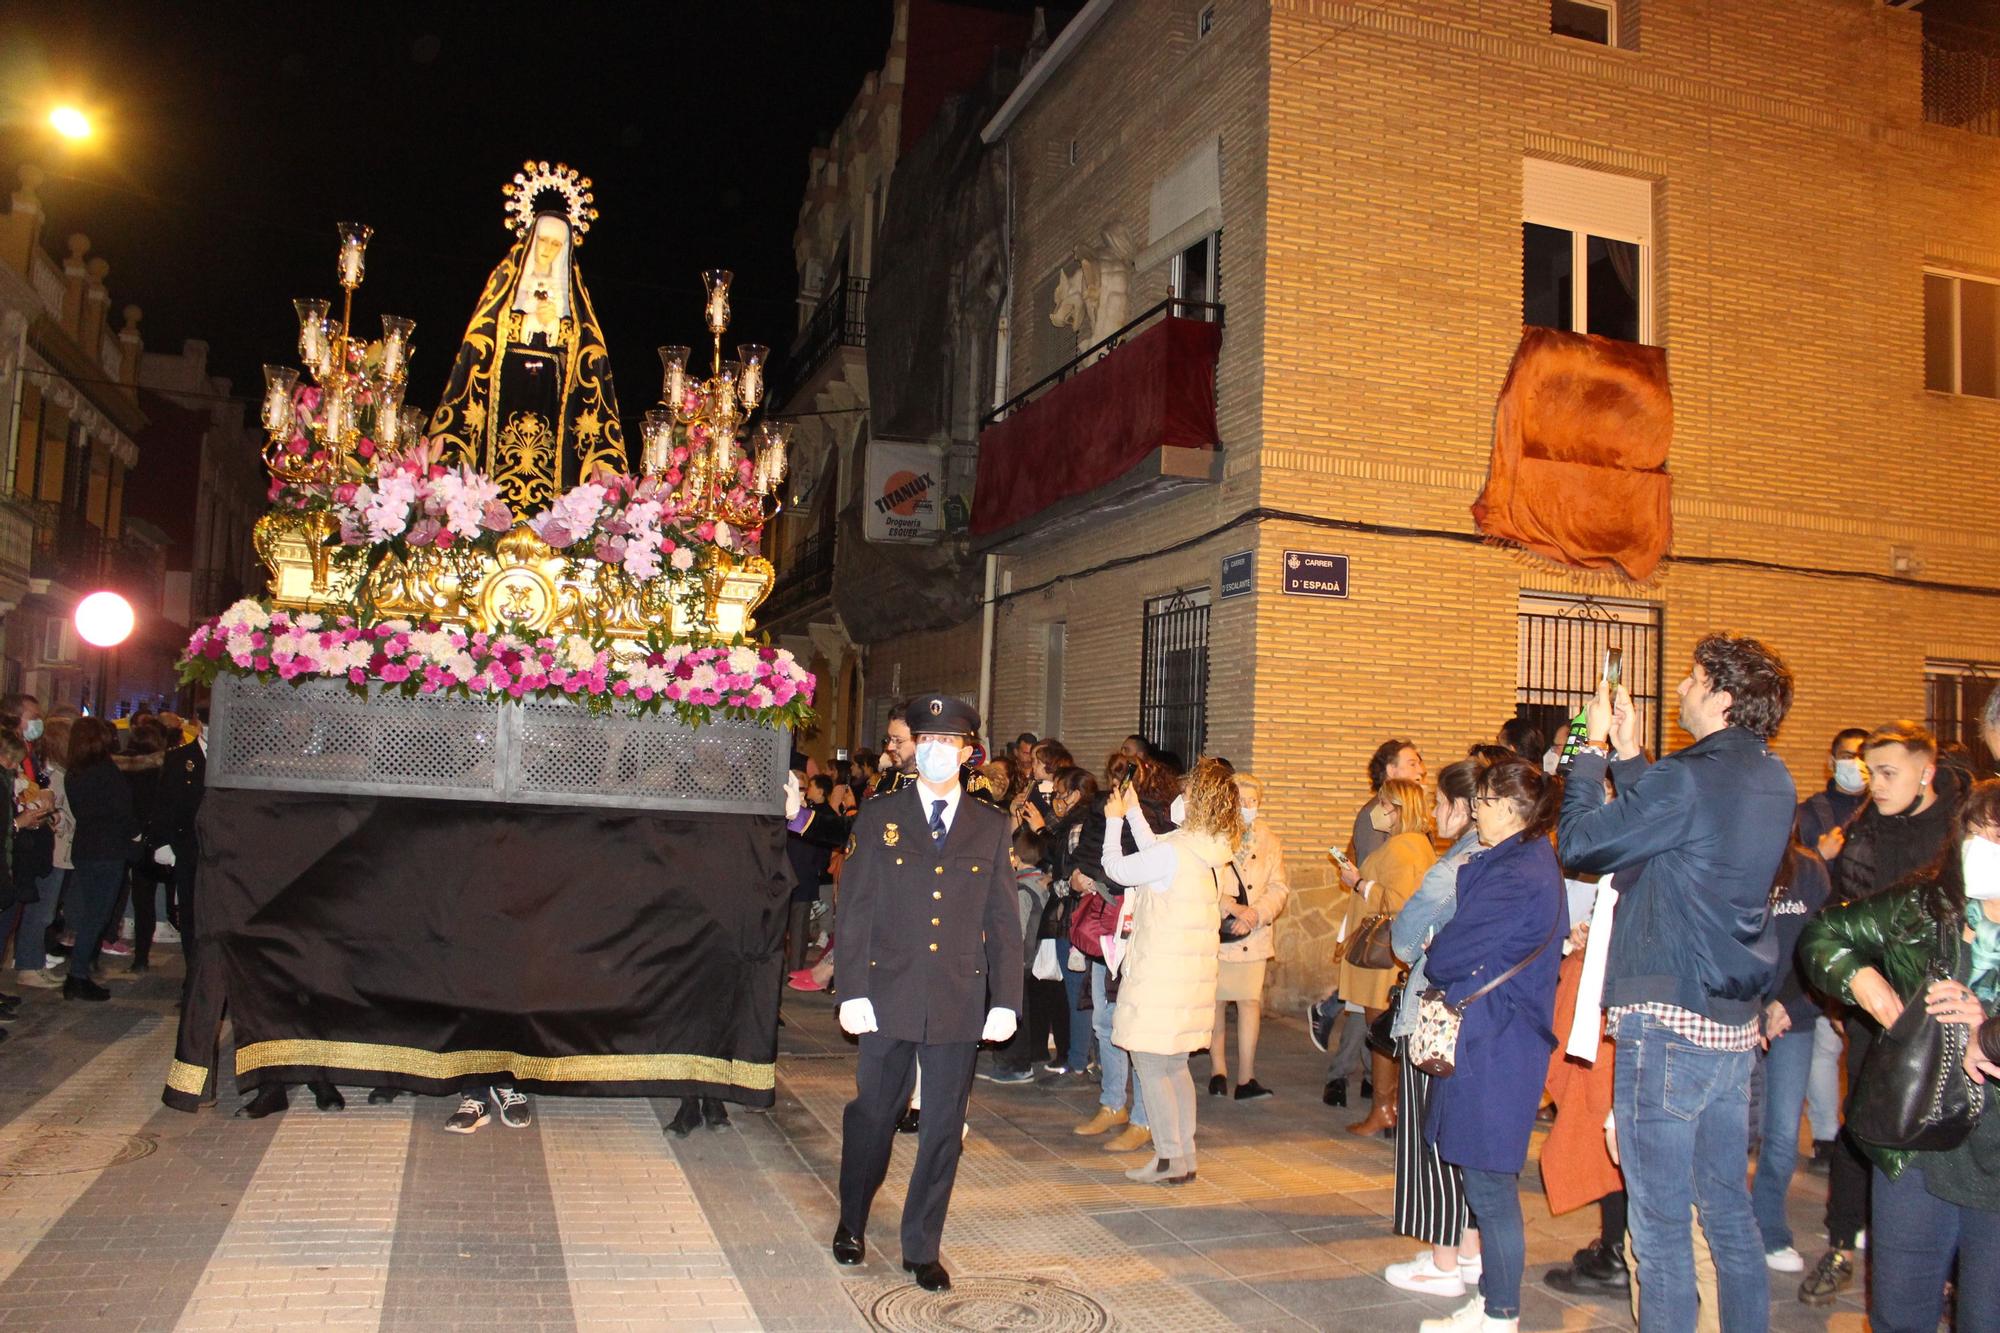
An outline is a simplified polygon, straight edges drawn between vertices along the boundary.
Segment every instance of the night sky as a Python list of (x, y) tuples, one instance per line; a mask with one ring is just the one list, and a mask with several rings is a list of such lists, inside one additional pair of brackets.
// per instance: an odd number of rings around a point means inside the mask
[[(0, 157), (9, 191), (23, 159), (47, 168), (45, 249), (60, 260), (68, 234), (82, 230), (109, 264), (113, 310), (138, 303), (148, 350), (177, 351), (184, 336), (208, 341), (213, 370), (232, 377), (239, 397), (260, 392), (262, 362), (297, 363), (294, 297), (334, 297), (335, 221), (365, 221), (376, 229), (356, 307), (359, 328), (378, 335), (381, 312), (417, 320), (410, 402), (433, 406), (483, 281), (507, 249), (500, 188), (527, 157), (566, 161), (593, 178), (600, 216), (577, 256), (610, 345), (628, 435), (658, 394), (658, 343), (701, 344), (701, 268), (737, 271), (730, 341), (787, 345), (796, 323), (793, 242), (810, 149), (838, 125), (866, 74), (883, 64), (892, 20), (891, 0), (674, 0), (644, 4), (58, 4), (9, 7), (0, 20)], [(84, 105), (103, 129), (95, 145), (67, 151), (42, 126), (57, 99)]]

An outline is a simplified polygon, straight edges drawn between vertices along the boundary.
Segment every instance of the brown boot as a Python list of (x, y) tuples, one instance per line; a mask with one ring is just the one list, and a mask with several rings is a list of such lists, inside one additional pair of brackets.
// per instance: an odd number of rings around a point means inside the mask
[(1147, 1127), (1127, 1124), (1121, 1132), (1102, 1145), (1103, 1151), (1110, 1153), (1129, 1153), (1148, 1146), (1152, 1143), (1152, 1137)]
[(1100, 1105), (1091, 1119), (1074, 1127), (1073, 1133), (1083, 1136), (1092, 1136), (1106, 1132), (1111, 1129), (1124, 1126), (1129, 1120), (1129, 1112), (1123, 1108), (1114, 1110)]
[(1392, 1130), (1397, 1124), (1397, 1097), (1399, 1093), (1399, 1072), (1395, 1060), (1371, 1053), (1373, 1090), (1374, 1094), (1369, 1114), (1361, 1121), (1347, 1126), (1348, 1133), (1365, 1137)]

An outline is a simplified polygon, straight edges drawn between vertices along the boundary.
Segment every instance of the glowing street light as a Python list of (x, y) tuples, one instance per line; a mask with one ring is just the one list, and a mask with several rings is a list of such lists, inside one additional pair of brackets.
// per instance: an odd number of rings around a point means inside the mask
[(80, 109), (72, 105), (64, 104), (55, 107), (49, 112), (48, 123), (53, 130), (64, 138), (74, 141), (88, 140), (93, 134), (93, 127), (87, 115)]
[(93, 646), (108, 649), (118, 646), (128, 638), (135, 626), (135, 613), (130, 603), (116, 592), (99, 591), (88, 595), (78, 603), (74, 617), (75, 626), (80, 637)]

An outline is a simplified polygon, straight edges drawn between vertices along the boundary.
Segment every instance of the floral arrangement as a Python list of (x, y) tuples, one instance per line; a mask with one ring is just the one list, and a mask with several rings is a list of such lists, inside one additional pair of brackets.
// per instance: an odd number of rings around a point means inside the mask
[(745, 642), (709, 645), (651, 644), (623, 653), (579, 635), (530, 639), (393, 620), (364, 625), (350, 618), (270, 609), (256, 599), (244, 599), (196, 629), (179, 663), (182, 682), (207, 685), (226, 672), (279, 681), (339, 680), (355, 690), (394, 689), (406, 695), (452, 694), (491, 698), (570, 697), (598, 712), (622, 707), (639, 714), (669, 709), (688, 726), (725, 718), (794, 729), (809, 723), (816, 680), (788, 650)]

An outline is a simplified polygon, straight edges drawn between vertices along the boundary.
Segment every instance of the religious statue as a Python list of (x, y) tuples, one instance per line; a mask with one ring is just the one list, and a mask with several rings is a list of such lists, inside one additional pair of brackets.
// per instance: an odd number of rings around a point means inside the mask
[(529, 514), (544, 508), (601, 462), (622, 473), (629, 469), (606, 345), (574, 255), (596, 215), (589, 180), (566, 165), (530, 161), (505, 187), (507, 225), (517, 238), (484, 287), (428, 432), (464, 461), (495, 479), (516, 514)]

